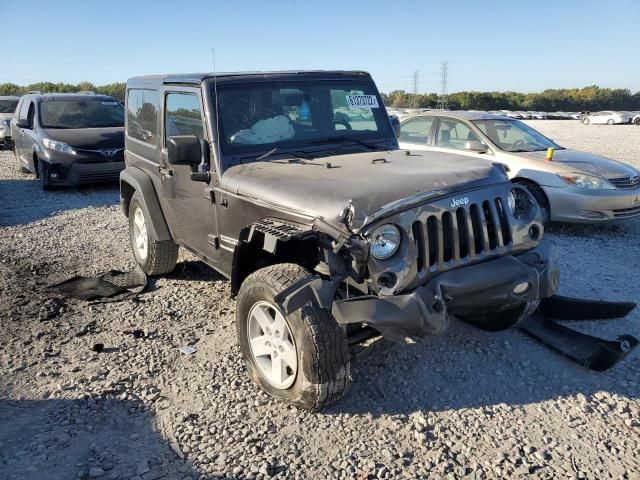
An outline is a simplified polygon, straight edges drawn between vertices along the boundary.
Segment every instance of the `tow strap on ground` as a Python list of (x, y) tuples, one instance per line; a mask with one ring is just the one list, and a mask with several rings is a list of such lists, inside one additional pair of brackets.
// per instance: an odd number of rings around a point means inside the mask
[(124, 272), (117, 270), (113, 270), (100, 274), (95, 277), (76, 276), (59, 283), (48, 286), (47, 288), (66, 297), (71, 297), (87, 301), (110, 302), (120, 301), (134, 297), (143, 292), (147, 285), (147, 278), (145, 273), (137, 266), (134, 270), (128, 272)]
[(553, 296), (547, 299), (542, 300), (536, 312), (518, 326), (521, 330), (574, 361), (587, 368), (598, 371), (603, 371), (615, 365), (630, 353), (640, 342), (637, 338), (631, 335), (621, 335), (615, 340), (606, 340), (573, 330), (552, 320), (598, 320), (623, 318), (636, 307), (636, 303), (624, 302), (612, 302), (584, 300), (560, 296)]

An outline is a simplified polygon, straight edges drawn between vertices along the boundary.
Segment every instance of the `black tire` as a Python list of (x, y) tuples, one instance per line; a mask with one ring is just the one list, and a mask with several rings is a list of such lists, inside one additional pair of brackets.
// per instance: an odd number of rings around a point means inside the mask
[(516, 307), (497, 312), (492, 312), (476, 313), (468, 315), (458, 316), (459, 319), (484, 331), (500, 331), (515, 327), (520, 323), (527, 319), (537, 308), (539, 304), (539, 300), (531, 300)]
[(526, 188), (532, 195), (536, 200), (539, 205), (541, 210), (542, 220), (543, 224), (546, 224), (550, 222), (550, 214), (551, 210), (550, 203), (543, 189), (539, 185), (534, 182), (530, 181), (516, 180), (516, 182)]
[[(179, 246), (171, 240), (161, 241), (155, 238), (151, 230), (148, 226), (152, 223), (140, 198), (140, 194), (135, 192), (131, 200), (129, 207), (129, 225), (130, 239), (135, 260), (147, 275), (160, 275), (172, 272), (177, 262)], [(137, 210), (140, 210), (147, 226), (146, 230), (147, 234), (147, 252), (146, 257), (142, 258), (136, 247), (134, 236), (134, 218)]]
[(296, 346), (296, 354), (298, 365), (296, 376), (292, 385), (286, 389), (277, 389), (264, 377), (256, 363), (250, 347), (248, 335), (249, 315), (254, 305), (260, 302), (267, 302), (275, 306), (274, 296), (296, 283), (311, 276), (307, 270), (295, 264), (278, 264), (258, 270), (245, 279), (237, 297), (236, 321), (239, 345), (247, 367), (248, 373), (255, 383), (274, 398), (288, 402), (310, 411), (317, 411), (339, 400), (347, 390), (350, 383), (350, 362), (347, 335), (328, 311), (312, 304), (307, 305), (285, 318)]
[(49, 171), (48, 164), (43, 161), (37, 160), (36, 165), (37, 177), (40, 183), (41, 189), (44, 191), (48, 191), (52, 189), (52, 187), (49, 178)]
[(636, 125), (640, 126), (640, 117), (639, 117), (635, 119), (633, 123)]

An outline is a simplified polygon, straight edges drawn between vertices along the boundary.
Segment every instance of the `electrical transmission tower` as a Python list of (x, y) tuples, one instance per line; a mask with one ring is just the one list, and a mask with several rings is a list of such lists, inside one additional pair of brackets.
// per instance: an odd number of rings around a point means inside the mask
[(448, 78), (448, 61), (443, 61), (441, 69), (441, 94), (438, 100), (437, 105), (437, 109), (449, 110), (448, 97), (448, 84), (447, 86)]
[(416, 108), (417, 104), (417, 98), (419, 87), (419, 72), (420, 71), (416, 70), (413, 73), (413, 96), (410, 103), (411, 108)]

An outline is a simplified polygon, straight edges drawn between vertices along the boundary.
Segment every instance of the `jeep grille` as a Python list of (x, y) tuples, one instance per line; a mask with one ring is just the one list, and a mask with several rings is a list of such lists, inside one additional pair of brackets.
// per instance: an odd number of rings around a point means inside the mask
[(454, 212), (446, 211), (440, 214), (433, 214), (428, 216), (425, 222), (419, 220), (414, 222), (412, 226), (412, 231), (417, 250), (418, 271), (430, 270), (437, 271), (462, 261), (479, 260), (479, 257), (497, 254), (502, 254), (511, 249), (512, 243), (511, 231), (503, 200), (499, 196), (493, 200), (485, 200), (480, 203), (473, 203), (457, 208)]

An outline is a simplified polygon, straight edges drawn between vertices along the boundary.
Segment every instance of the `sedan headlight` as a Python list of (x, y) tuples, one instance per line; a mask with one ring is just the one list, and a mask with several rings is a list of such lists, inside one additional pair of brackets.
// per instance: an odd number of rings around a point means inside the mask
[(43, 141), (44, 146), (48, 149), (75, 155), (76, 151), (72, 147), (65, 143), (56, 141), (46, 138)]
[(371, 239), (370, 252), (376, 259), (383, 260), (391, 257), (399, 248), (401, 241), (401, 234), (399, 230), (396, 226), (389, 224), (385, 224), (375, 229), (371, 235)]
[(571, 173), (567, 174), (559, 174), (560, 177), (567, 183), (573, 186), (586, 189), (602, 189), (606, 190), (615, 189), (614, 185), (613, 185), (605, 179), (595, 176), (578, 173)]

